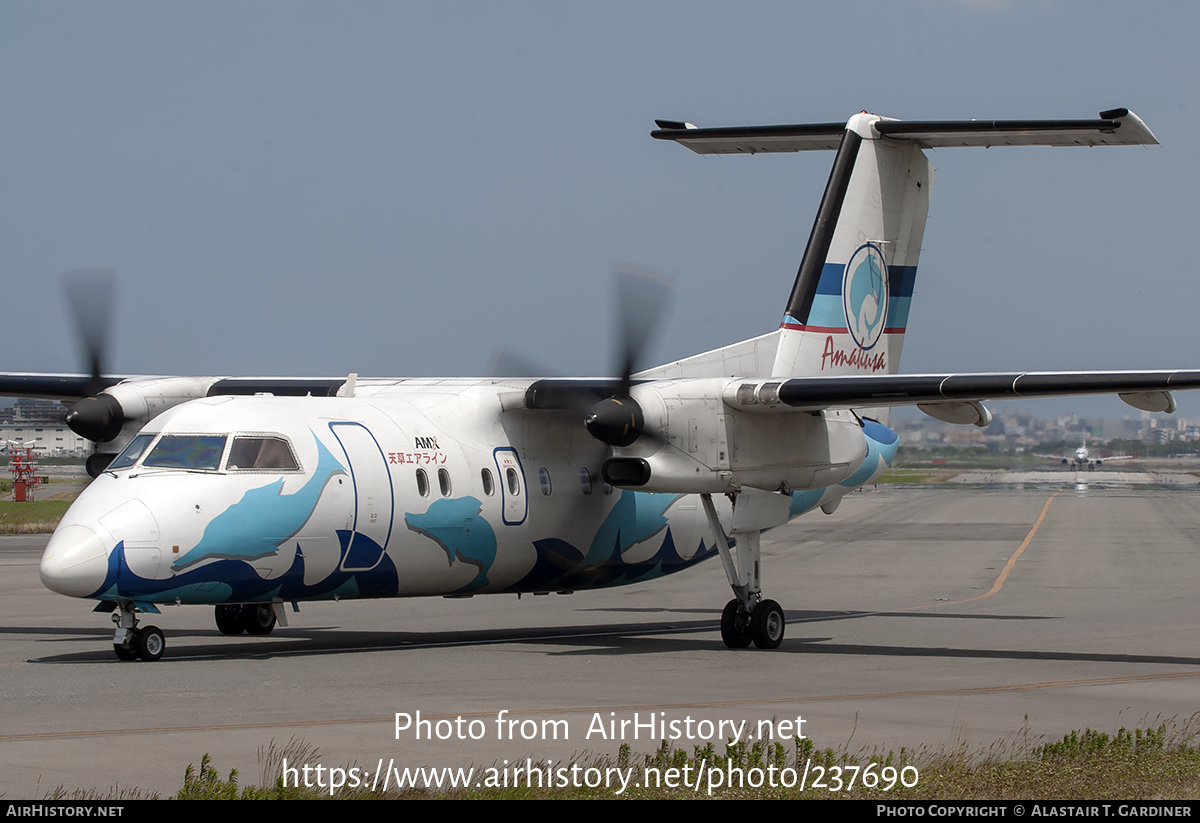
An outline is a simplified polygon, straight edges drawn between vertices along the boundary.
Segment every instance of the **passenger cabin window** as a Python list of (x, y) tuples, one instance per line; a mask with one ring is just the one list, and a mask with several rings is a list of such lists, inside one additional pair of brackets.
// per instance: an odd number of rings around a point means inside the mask
[(440, 490), (443, 497), (447, 497), (451, 496), (452, 488), (449, 472), (444, 468), (440, 468), (438, 471), (438, 475)]
[(213, 471), (219, 467), (227, 439), (225, 436), (199, 435), (163, 435), (142, 463), (145, 468), (166, 468)]
[(581, 488), (584, 495), (590, 495), (592, 492), (592, 483), (590, 473), (586, 467), (581, 467), (579, 472)]
[(510, 495), (517, 496), (520, 492), (520, 484), (518, 475), (515, 469), (510, 467), (506, 469), (506, 479)]
[(484, 492), (486, 496), (493, 496), (495, 491), (494, 481), (492, 474), (488, 468), (483, 468), (481, 471), (481, 479)]
[(427, 497), (429, 493), (429, 484), (428, 477), (424, 469), (416, 469), (416, 480), (419, 493), (421, 497)]
[(280, 437), (263, 437), (235, 437), (227, 464), (228, 470), (262, 470), (293, 471), (298, 470), (299, 466), (287, 441)]
[(141, 456), (154, 438), (155, 434), (139, 434), (133, 438), (125, 448), (108, 466), (108, 470), (114, 470), (123, 468), (133, 465)]
[(552, 493), (552, 490), (551, 476), (547, 468), (539, 468), (539, 477), (542, 494), (548, 496)]

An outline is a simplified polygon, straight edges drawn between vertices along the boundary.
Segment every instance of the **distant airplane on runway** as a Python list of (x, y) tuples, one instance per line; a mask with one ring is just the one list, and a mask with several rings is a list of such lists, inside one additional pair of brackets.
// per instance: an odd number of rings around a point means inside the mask
[(983, 399), (1114, 393), (1139, 410), (1174, 411), (1171, 390), (1200, 388), (1200, 371), (898, 374), (934, 171), (922, 149), (951, 147), (1137, 145), (1158, 142), (1136, 114), (1117, 108), (1093, 120), (903, 122), (862, 112), (845, 123), (704, 129), (664, 120), (651, 135), (706, 155), (835, 150), (834, 164), (779, 327), (760, 336), (640, 372), (634, 370), (655, 313), (635, 318), (633, 307), (661, 304), (662, 293), (648, 285), (626, 306), (621, 376), (608, 378), (366, 379), (358, 378), (112, 377), (102, 370), (106, 291), (84, 277), (72, 291), (90, 362), (89, 375), (0, 374), (0, 394), (58, 399), (70, 404), (69, 426), (98, 445), (88, 467), (96, 480), (79, 496), (50, 540), (39, 567), (44, 585), (68, 596), (94, 599), (115, 621), (114, 650), (120, 659), (156, 660), (166, 649), (163, 631), (140, 621), (163, 604), (209, 604), (223, 633), (265, 634), (285, 618), (285, 604), (332, 599), (566, 592), (643, 582), (719, 556), (734, 595), (721, 615), (721, 636), (728, 647), (777, 648), (785, 635), (785, 612), (762, 591), (760, 534), (814, 508), (832, 514), (844, 495), (880, 476), (896, 453), (898, 437), (887, 425), (888, 406), (912, 405), (945, 422), (985, 426), (992, 419)]
[(1093, 471), (1097, 468), (1102, 466), (1104, 462), (1108, 462), (1132, 459), (1129, 455), (1111, 456), (1104, 458), (1091, 456), (1088, 446), (1084, 444), (1074, 450), (1070, 456), (1063, 456), (1058, 454), (1044, 455), (1039, 456), (1057, 460), (1074, 471), (1079, 471), (1085, 468), (1089, 471)]

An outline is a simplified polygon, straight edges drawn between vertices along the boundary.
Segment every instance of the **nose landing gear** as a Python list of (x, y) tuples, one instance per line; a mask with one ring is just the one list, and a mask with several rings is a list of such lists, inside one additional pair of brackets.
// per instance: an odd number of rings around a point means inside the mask
[(151, 625), (138, 627), (136, 605), (127, 601), (119, 604), (112, 614), (112, 619), (116, 627), (113, 642), (114, 653), (121, 661), (129, 661), (137, 659), (150, 662), (159, 660), (165, 651), (166, 646), (164, 633), (158, 627)]

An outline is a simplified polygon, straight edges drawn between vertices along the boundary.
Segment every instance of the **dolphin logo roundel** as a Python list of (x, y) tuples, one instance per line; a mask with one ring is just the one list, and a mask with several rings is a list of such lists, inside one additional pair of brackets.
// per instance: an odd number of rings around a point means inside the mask
[(855, 342), (861, 349), (870, 350), (877, 344), (884, 330), (888, 307), (888, 275), (882, 252), (876, 245), (868, 243), (861, 246), (854, 252), (845, 268), (842, 287), (843, 304), (847, 327)]

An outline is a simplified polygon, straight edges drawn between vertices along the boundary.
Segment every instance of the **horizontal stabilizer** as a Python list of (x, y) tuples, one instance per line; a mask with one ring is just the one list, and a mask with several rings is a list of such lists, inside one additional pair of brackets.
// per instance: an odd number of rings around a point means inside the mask
[(845, 128), (845, 123), (837, 123), (719, 128), (698, 128), (689, 124), (669, 123), (665, 121), (655, 121), (664, 128), (651, 132), (651, 136), (657, 139), (676, 141), (699, 154), (752, 154), (768, 152), (793, 152), (813, 150), (837, 150)]
[(878, 121), (874, 126), (880, 134), (890, 138), (914, 140), (921, 148), (1015, 146), (1034, 146), (1158, 145), (1157, 139), (1139, 117), (1124, 108), (1100, 113), (1100, 120), (1022, 120), (1000, 121)]
[[(1140, 117), (1124, 108), (1101, 112), (1098, 120), (1027, 120), (909, 121), (878, 119), (871, 125), (875, 134), (887, 139), (912, 141), (922, 148), (1019, 145), (1078, 146), (1159, 144)], [(837, 123), (711, 128), (698, 128), (688, 123), (659, 120), (660, 128), (650, 133), (653, 138), (675, 141), (700, 154), (747, 154), (837, 149), (846, 125)]]

